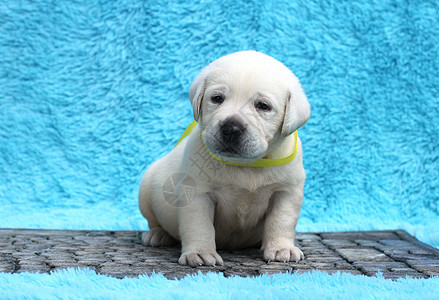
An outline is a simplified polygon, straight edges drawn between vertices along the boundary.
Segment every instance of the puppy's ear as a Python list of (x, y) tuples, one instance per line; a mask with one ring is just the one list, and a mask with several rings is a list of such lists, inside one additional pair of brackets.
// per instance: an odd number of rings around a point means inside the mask
[(202, 100), (203, 99), (206, 87), (206, 79), (205, 72), (201, 72), (191, 85), (189, 91), (189, 97), (193, 108), (193, 112), (194, 120), (197, 121), (200, 115)]
[(308, 120), (310, 116), (310, 106), (306, 96), (300, 83), (298, 81), (289, 92), (286, 101), (284, 119), (281, 132), (282, 136), (286, 136), (292, 133), (305, 124)]

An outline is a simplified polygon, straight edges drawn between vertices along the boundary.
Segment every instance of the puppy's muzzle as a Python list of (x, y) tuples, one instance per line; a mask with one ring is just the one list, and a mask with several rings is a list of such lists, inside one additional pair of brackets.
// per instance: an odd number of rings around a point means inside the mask
[(239, 145), (246, 130), (245, 126), (236, 118), (230, 117), (224, 121), (222, 125), (220, 125), (222, 138), (224, 145), (224, 151), (232, 152), (236, 152)]

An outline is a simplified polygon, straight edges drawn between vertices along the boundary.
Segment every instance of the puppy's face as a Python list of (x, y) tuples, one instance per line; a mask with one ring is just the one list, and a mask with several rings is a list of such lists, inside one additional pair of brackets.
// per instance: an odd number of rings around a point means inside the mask
[(273, 147), (279, 140), (293, 132), (307, 121), (309, 114), (309, 105), (297, 79), (286, 67), (275, 59), (261, 53), (250, 51), (234, 53), (216, 60), (203, 70), (191, 86), (190, 96), (194, 109), (194, 118), (198, 120), (204, 145), (215, 155), (229, 162), (251, 163), (269, 154)]
[(282, 124), (287, 94), (286, 86), (281, 87), (273, 73), (269, 75), (262, 72), (253, 72), (252, 68), (236, 65), (212, 70), (206, 79), (204, 96), (201, 106), (201, 117), (200, 122), (202, 130), (202, 138), (205, 145), (212, 153), (228, 161), (252, 162), (265, 156), (270, 142), (279, 131)]

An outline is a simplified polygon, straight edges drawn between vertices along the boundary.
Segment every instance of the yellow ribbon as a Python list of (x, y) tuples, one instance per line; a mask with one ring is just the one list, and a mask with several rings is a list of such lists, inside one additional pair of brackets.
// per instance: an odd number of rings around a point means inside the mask
[[(200, 135), (200, 139), (203, 146), (210, 155), (217, 160), (223, 163), (230, 165), (236, 166), (259, 167), (268, 167), (279, 166), (287, 164), (294, 160), (297, 154), (299, 145), (298, 140), (298, 134), (296, 130), (293, 134), (294, 134), (295, 140), (295, 144), (293, 152), (288, 156), (282, 158), (276, 159), (260, 159), (252, 163), (244, 164), (228, 162), (216, 156), (209, 151), (204, 144), (201, 138), (201, 132)], [(191, 133), (197, 124), (194, 120), (186, 129), (183, 134), (178, 141), (174, 148), (186, 137)]]

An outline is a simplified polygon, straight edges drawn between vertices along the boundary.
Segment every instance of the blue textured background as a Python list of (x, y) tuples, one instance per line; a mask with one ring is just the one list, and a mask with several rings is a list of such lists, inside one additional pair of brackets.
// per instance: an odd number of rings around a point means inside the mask
[(151, 163), (169, 152), (192, 117), (188, 96), (189, 85), (200, 69), (214, 59), (237, 50), (255, 49), (271, 55), (285, 63), (301, 80), (312, 106), (312, 118), (300, 132), (304, 145), (304, 161), (308, 176), (302, 213), (298, 227), (299, 231), (347, 230), (404, 228), (422, 240), (439, 248), (439, 9), (437, 1), (405, 1), (401, 0), (332, 2), (322, 0), (300, 1), (264, 1), (258, 4), (240, 0), (195, 2), (191, 1), (23, 1), (7, 0), (0, 3), (0, 227), (87, 229), (145, 229), (146, 225), (137, 208), (137, 190), (142, 174)]

